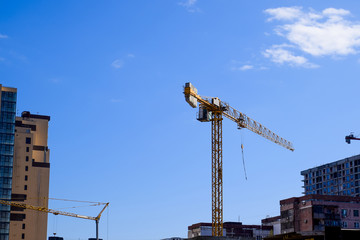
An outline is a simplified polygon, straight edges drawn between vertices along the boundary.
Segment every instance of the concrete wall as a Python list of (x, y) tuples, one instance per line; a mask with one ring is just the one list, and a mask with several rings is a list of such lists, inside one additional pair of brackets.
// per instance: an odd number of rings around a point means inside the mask
[[(23, 202), (35, 206), (39, 206), (48, 207), (49, 181), (50, 166), (49, 163), (49, 151), (47, 148), (48, 126), (48, 120), (46, 119), (16, 117), (18, 124), (16, 125), (14, 156), (12, 194), (19, 196), (26, 196), (26, 200), (17, 199), (13, 199), (13, 201)], [(10, 222), (10, 229), (9, 240), (16, 240), (27, 239), (30, 240), (46, 240), (47, 232), (47, 213), (33, 210), (23, 209), (13, 209), (11, 213), (14, 219)], [(26, 217), (24, 219), (18, 218), (14, 218), (22, 215)], [(21, 121), (22, 126), (18, 123)], [(31, 128), (30, 126), (36, 126)]]

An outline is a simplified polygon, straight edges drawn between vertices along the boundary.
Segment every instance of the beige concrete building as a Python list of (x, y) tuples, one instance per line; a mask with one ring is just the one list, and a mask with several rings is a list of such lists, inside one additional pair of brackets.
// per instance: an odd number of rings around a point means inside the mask
[[(23, 202), (35, 206), (41, 206), (48, 207), (49, 183), (50, 164), (49, 161), (49, 151), (47, 142), (48, 138), (48, 122), (51, 120), (49, 116), (31, 114), (30, 112), (23, 112), (21, 117), (16, 117), (15, 128), (15, 136), (14, 153), (12, 187), (12, 201)], [(16, 240), (25, 239), (32, 240), (46, 240), (47, 236), (47, 213), (31, 210), (11, 207), (10, 226), (9, 240)]]

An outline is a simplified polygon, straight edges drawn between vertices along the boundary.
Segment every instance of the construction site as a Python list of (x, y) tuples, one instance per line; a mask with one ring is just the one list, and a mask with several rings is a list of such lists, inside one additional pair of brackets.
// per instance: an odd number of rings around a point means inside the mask
[[(205, 240), (215, 239), (224, 240), (236, 239), (241, 240), (301, 239), (308, 240), (356, 239), (360, 236), (359, 216), (360, 204), (360, 155), (355, 156), (314, 168), (302, 171), (303, 180), (304, 196), (280, 200), (280, 215), (263, 219), (260, 225), (247, 225), (240, 222), (224, 222), (223, 211), (224, 207), (223, 194), (223, 140), (222, 121), (224, 117), (234, 122), (238, 130), (247, 129), (290, 151), (295, 151), (292, 143), (274, 133), (264, 126), (216, 97), (204, 97), (198, 94), (198, 90), (190, 83), (186, 83), (183, 90), (185, 100), (193, 108), (198, 108), (197, 120), (203, 123), (211, 122), (211, 209), (212, 221), (197, 223), (188, 226), (188, 238), (172, 237), (165, 240), (180, 240), (184, 239)], [(12, 188), (7, 187), (9, 193), (6, 199), (4, 195), (0, 201), (2, 211), (10, 213), (8, 229), (9, 239), (47, 239), (47, 215), (51, 214), (95, 221), (95, 238), (88, 238), (92, 240), (99, 240), (99, 222), (103, 213), (109, 207), (109, 202), (105, 203), (79, 200), (49, 198), (49, 185), (50, 151), (47, 142), (49, 116), (35, 114), (25, 111), (12, 122), (16, 104), (16, 88), (2, 87), (2, 106), (6, 106), (2, 110), (8, 117), (2, 124), (13, 124), (8, 129), (6, 143), (14, 142), (13, 161), (7, 160), (8, 167), (12, 167)], [(100, 207), (97, 216), (90, 216), (48, 208), (48, 200), (62, 201)], [(350, 144), (352, 140), (360, 140), (353, 133), (345, 137), (346, 143)], [(54, 230), (53, 236), (49, 236), (48, 240), (63, 240), (62, 236), (57, 236)], [(9, 176), (3, 175), (1, 182), (9, 182)], [(351, 216), (351, 221), (344, 222), (343, 219)], [(244, 154), (242, 158), (246, 178)], [(5, 221), (2, 226), (7, 226)], [(241, 147), (243, 153), (243, 145)]]
[[(20, 117), (16, 117), (13, 128), (14, 132), (10, 131), (6, 134), (13, 134), (14, 146), (13, 176), (12, 181), (11, 200), (0, 200), (3, 211), (10, 210), (10, 218), (9, 233), (10, 239), (37, 239), (46, 239), (47, 214), (61, 215), (70, 217), (93, 220), (96, 226), (95, 239), (99, 240), (99, 219), (110, 203), (104, 203), (81, 201), (74, 202), (85, 202), (95, 205), (104, 205), (96, 217), (88, 216), (48, 208), (49, 192), (49, 170), (50, 166), (49, 157), (49, 150), (47, 142), (49, 116), (39, 115), (23, 112)], [(212, 215), (212, 223), (189, 226), (189, 237), (196, 238), (208, 235), (216, 238), (225, 236), (236, 237), (246, 236), (247, 240), (253, 238), (252, 230), (257, 232), (256, 239), (269, 236), (273, 230), (271, 226), (245, 226), (235, 223), (230, 227), (223, 223), (223, 184), (222, 121), (224, 116), (236, 123), (237, 130), (245, 128), (289, 150), (294, 151), (292, 143), (277, 135), (259, 123), (217, 98), (200, 97), (197, 90), (191, 83), (186, 83), (184, 89), (185, 100), (191, 107), (195, 108), (199, 106), (197, 120), (201, 122), (211, 122), (211, 155)], [(9, 98), (2, 101), (9, 106), (6, 111), (12, 110), (6, 114), (14, 114), (16, 104), (15, 99), (16, 89), (3, 87), (3, 95), (10, 94)], [(55, 234), (49, 240), (63, 239)], [(204, 228), (212, 228), (209, 232), (204, 234)], [(232, 233), (228, 229), (239, 229)], [(34, 182), (29, 179), (37, 179), (38, 182)], [(40, 189), (37, 191), (31, 189), (36, 187)], [(57, 200), (72, 201), (65, 199), (53, 199)], [(31, 166), (27, 165), (31, 161)]]
[(104, 1), (90, 0), (20, 1), (0, 1), (0, 174), (0, 240), (351, 240), (360, 239), (360, 138), (358, 105), (360, 64), (360, 1), (275, 1), (204, 0)]

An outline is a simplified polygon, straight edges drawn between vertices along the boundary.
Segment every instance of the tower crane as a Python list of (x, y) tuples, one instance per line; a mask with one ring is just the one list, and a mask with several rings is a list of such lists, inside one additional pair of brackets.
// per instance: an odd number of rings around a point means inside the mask
[(109, 204), (110, 203), (98, 203), (98, 205), (105, 205), (98, 215), (95, 217), (88, 216), (72, 213), (50, 209), (49, 209), (45, 207), (35, 206), (24, 203), (20, 203), (2, 200), (0, 200), (0, 204), (28, 209), (47, 213), (51, 213), (55, 215), (60, 215), (85, 219), (92, 220), (94, 220), (96, 224), (96, 239), (99, 240), (98, 231), (98, 224), (101, 216), (104, 211)]
[(222, 168), (222, 121), (224, 116), (237, 124), (238, 129), (246, 128), (255, 133), (289, 150), (294, 151), (292, 143), (280, 137), (261, 124), (255, 121), (232, 107), (227, 103), (222, 101), (216, 97), (203, 97), (197, 94), (197, 89), (190, 83), (186, 83), (184, 89), (185, 100), (188, 102), (191, 107), (195, 108), (199, 105), (199, 110), (197, 120), (204, 122), (211, 122), (212, 140), (212, 201), (212, 236), (223, 236), (223, 191)]
[(345, 139), (346, 143), (350, 144), (351, 142), (351, 140), (360, 140), (360, 138), (355, 137), (353, 134), (354, 133), (349, 134), (351, 135), (345, 136)]

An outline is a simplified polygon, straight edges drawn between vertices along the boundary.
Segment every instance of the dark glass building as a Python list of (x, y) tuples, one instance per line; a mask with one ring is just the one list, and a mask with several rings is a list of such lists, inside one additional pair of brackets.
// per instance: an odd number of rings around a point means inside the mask
[(304, 194), (307, 195), (313, 194), (330, 195), (336, 195), (347, 196), (360, 197), (360, 155), (356, 155), (351, 157), (343, 159), (333, 162), (316, 167), (305, 170), (300, 173), (304, 176)]
[[(0, 84), (1, 91), (1, 95), (0, 124), (0, 199), (2, 200), (11, 201), (12, 179), (12, 174), (14, 151), (14, 143), (15, 121), (16, 109), (17, 89), (13, 88), (5, 87)], [(9, 240), (10, 207), (10, 206), (0, 204), (0, 240)]]

